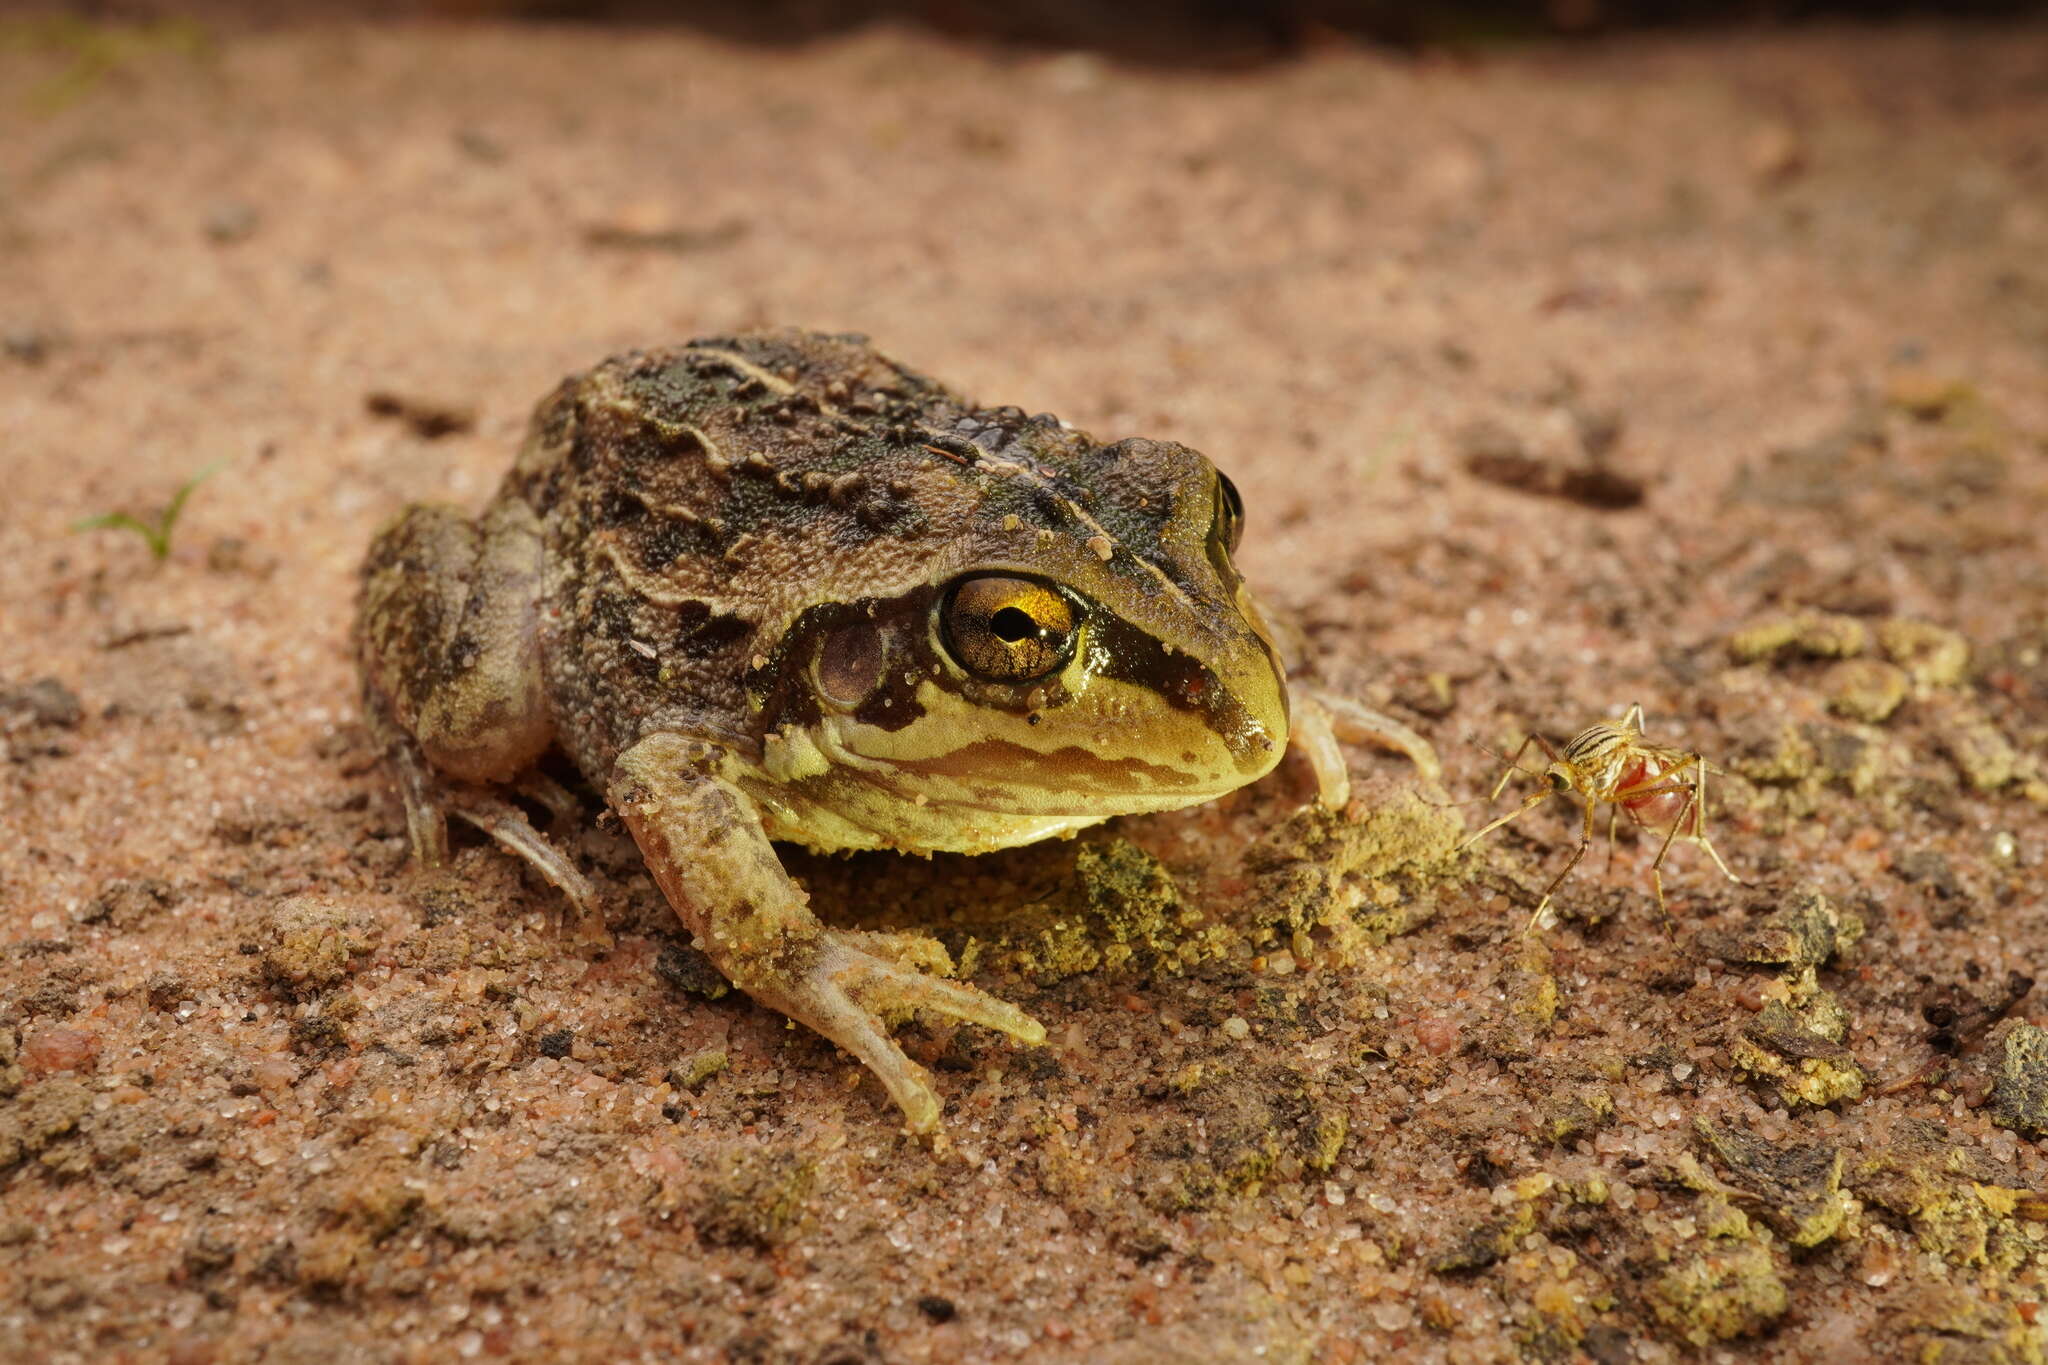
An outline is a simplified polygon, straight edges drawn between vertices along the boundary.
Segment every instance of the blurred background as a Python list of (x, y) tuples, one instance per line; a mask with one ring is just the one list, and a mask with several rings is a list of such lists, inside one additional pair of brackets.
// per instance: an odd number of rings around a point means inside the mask
[(232, 0), (102, 0), (41, 8), (104, 19), (183, 16), (244, 24), (325, 20), (489, 19), (544, 22), (676, 25), (752, 42), (793, 43), (842, 34), (876, 23), (901, 23), (959, 39), (1101, 51), (1137, 61), (1189, 61), (1225, 65), (1291, 57), (1320, 39), (1351, 38), (1399, 47), (1439, 44), (1480, 44), (1673, 27), (1706, 30), (1738, 26), (1794, 24), (1829, 19), (1892, 21), (1911, 17), (2008, 18), (2042, 12), (2040, 0), (1756, 0), (1723, 4), (1710, 0), (1453, 0), (1445, 4), (1383, 0), (1035, 0), (765, 0), (744, 5), (696, 0)]
[(918, 27), (945, 37), (1036, 47), (1079, 47), (1134, 61), (1236, 65), (1291, 57), (1321, 41), (1351, 38), (1405, 50), (1432, 45), (1482, 45), (1660, 29), (1700, 31), (1847, 20), (1889, 24), (1907, 18), (2013, 18), (2043, 12), (2040, 0), (1752, 0), (1738, 4), (1713, 0), (1455, 0), (1446, 4), (1404, 4), (1398, 0), (1131, 0), (1110, 4), (1073, 0), (766, 0), (750, 4), (716, 4), (710, 0), (334, 0), (108, 0), (40, 5), (14, 0), (20, 10), (102, 18), (192, 18), (236, 25), (287, 25), (308, 20), (520, 20), (524, 23), (676, 25), (752, 43), (805, 43), (883, 23)]
[[(2042, 1072), (2003, 1082), (1990, 1035), (2048, 953), (2048, 558), (2048, 15), (2028, 4), (1300, 3), (234, 3), (0, 4), (0, 1087), (0, 1296), (0, 1356), (42, 1360), (679, 1359), (849, 1365), (928, 1360), (1675, 1360), (1724, 1338), (1753, 1360), (2039, 1359)], [(776, 323), (852, 332), (975, 399), (1199, 447), (1233, 476), (1250, 510), (1239, 564), (1301, 640), (1300, 677), (1387, 710), (1435, 742), (1453, 798), (1476, 798), (1529, 731), (1562, 738), (1639, 700), (1654, 738), (1715, 761), (1715, 844), (1752, 887), (1732, 887), (1686, 847), (1665, 868), (1676, 925), (1655, 919), (1642, 840), (1579, 868), (1563, 926), (1521, 933), (1576, 835), (1560, 802), (1451, 863), (1413, 830), (1477, 808), (1414, 805), (1406, 761), (1354, 748), (1359, 803), (1331, 830), (1302, 825), (1299, 764), (1229, 801), (1096, 832), (1182, 900), (1135, 949), (1097, 908), (1066, 914), (1081, 843), (974, 860), (812, 860), (804, 872), (826, 913), (856, 917), (882, 887), (996, 988), (1046, 1020), (1055, 1044), (1028, 1057), (967, 1035), (905, 1030), (960, 1118), (958, 1163), (898, 1140), (884, 1100), (819, 1042), (674, 967), (687, 947), (616, 828), (568, 835), (606, 890), (615, 951), (563, 944), (557, 896), (475, 844), (445, 882), (410, 869), (392, 788), (360, 723), (350, 638), (359, 561), (375, 527), (413, 500), (479, 507), (501, 480), (534, 404), (565, 375), (625, 349)], [(279, 983), (302, 897), (318, 899), (319, 990)], [(1078, 964), (1034, 960), (1056, 914)], [(1758, 1135), (1707, 1151), (1695, 1120)], [(1861, 956), (1825, 961), (1853, 917)], [(1798, 1092), (1819, 1058), (1839, 1090)]]

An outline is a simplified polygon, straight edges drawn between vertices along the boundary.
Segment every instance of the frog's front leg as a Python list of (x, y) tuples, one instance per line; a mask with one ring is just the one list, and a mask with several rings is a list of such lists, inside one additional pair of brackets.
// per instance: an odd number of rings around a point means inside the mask
[(858, 1058), (880, 1079), (917, 1133), (937, 1130), (941, 1106), (925, 1069), (909, 1059), (887, 1033), (882, 1015), (923, 1009), (988, 1027), (1033, 1045), (1044, 1042), (1044, 1028), (1024, 1012), (973, 987), (927, 975), (913, 965), (912, 939), (826, 928), (810, 911), (806, 894), (788, 875), (765, 832), (754, 800), (719, 774), (725, 754), (718, 746), (673, 735), (654, 735), (629, 748), (616, 762), (610, 795), (663, 891), (710, 960), (751, 997), (814, 1029)]
[(1330, 809), (1340, 811), (1349, 803), (1351, 787), (1349, 772), (1339, 741), (1372, 744), (1406, 756), (1413, 762), (1431, 792), (1441, 794), (1441, 766), (1431, 742), (1403, 723), (1348, 697), (1315, 689), (1306, 689), (1295, 694), (1291, 740), (1306, 756), (1317, 778), (1319, 802)]

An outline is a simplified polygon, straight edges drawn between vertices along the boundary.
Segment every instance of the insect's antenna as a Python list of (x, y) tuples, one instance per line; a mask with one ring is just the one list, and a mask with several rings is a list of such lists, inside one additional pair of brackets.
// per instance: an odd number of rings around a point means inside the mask
[(1470, 847), (1488, 834), (1525, 814), (1558, 793), (1556, 788), (1547, 787), (1530, 795), (1518, 807), (1495, 819), (1462, 841), (1454, 851), (1461, 851)]
[[(1519, 761), (1519, 750), (1516, 759), (1509, 759), (1474, 736), (1467, 734), (1466, 740), (1471, 746), (1504, 765), (1502, 776), (1511, 771), (1519, 771), (1526, 775), (1541, 777), (1541, 772), (1523, 766)], [(1493, 805), (1498, 798), (1498, 789), (1493, 796), (1468, 798), (1462, 801), (1429, 801), (1424, 798), (1426, 804), (1438, 809), (1449, 809), (1475, 805)]]
[(1468, 737), (1468, 742), (1479, 751), (1500, 762), (1509, 770), (1517, 771), (1529, 776), (1544, 777), (1544, 771), (1527, 767), (1521, 763), (1518, 756), (1512, 759), (1474, 737)]
[(1423, 803), (1433, 808), (1442, 809), (1453, 809), (1476, 805), (1492, 804), (1488, 797), (1475, 797), (1457, 801), (1433, 801), (1417, 796)]

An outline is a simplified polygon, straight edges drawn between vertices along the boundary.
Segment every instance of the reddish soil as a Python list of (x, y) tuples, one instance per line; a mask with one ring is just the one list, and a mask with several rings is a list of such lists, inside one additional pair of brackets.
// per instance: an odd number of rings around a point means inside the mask
[[(786, 50), (732, 46), (682, 32), (506, 27), (109, 29), (0, 20), (0, 805), (0, 1357), (25, 1360), (1356, 1361), (2042, 1359), (2048, 1204), (2030, 974), (2048, 954), (2048, 32), (1944, 27), (1644, 39), (1415, 59), (1339, 44), (1227, 76), (993, 51), (885, 29)], [(356, 564), (375, 526), (408, 500), (482, 502), (536, 401), (561, 375), (625, 347), (780, 322), (852, 331), (978, 398), (1201, 447), (1232, 473), (1252, 512), (1241, 564), (1302, 635), (1315, 685), (1381, 706), (1434, 739), (1452, 799), (1478, 798), (1528, 729), (1559, 738), (1640, 700), (1653, 737), (1714, 761), (1714, 840), (1746, 887), (1682, 844), (1668, 860), (1669, 931), (1648, 894), (1649, 841), (1598, 847), (1560, 891), (1561, 923), (1522, 931), (1578, 828), (1561, 802), (1450, 858), (1455, 820), (1397, 756), (1354, 750), (1359, 799), (1336, 825), (1293, 814), (1309, 786), (1299, 763), (1223, 804), (992, 859), (793, 859), (828, 913), (930, 931), (1050, 1027), (1044, 1050), (909, 1026), (949, 1103), (950, 1145), (921, 1145), (846, 1057), (703, 977), (615, 825), (569, 841), (606, 893), (609, 946), (578, 937), (547, 888), (475, 841), (442, 876), (408, 866), (395, 794), (359, 728), (349, 636)], [(214, 465), (155, 563), (141, 534), (72, 524), (120, 508), (148, 515)]]

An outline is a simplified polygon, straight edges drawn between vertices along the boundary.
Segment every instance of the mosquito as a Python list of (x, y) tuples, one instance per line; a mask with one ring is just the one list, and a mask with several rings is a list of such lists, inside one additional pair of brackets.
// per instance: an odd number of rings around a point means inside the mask
[(1542, 919), (1561, 884), (1583, 859), (1594, 837), (1595, 808), (1603, 804), (1610, 807), (1609, 838), (1611, 864), (1614, 832), (1620, 815), (1626, 814), (1638, 827), (1664, 835), (1650, 871), (1658, 908), (1669, 923), (1660, 869), (1675, 839), (1683, 838), (1701, 846), (1729, 881), (1744, 884), (1725, 864), (1706, 833), (1708, 764), (1700, 754), (1655, 744), (1642, 738), (1643, 710), (1638, 702), (1617, 720), (1596, 723), (1580, 731), (1559, 751), (1539, 734), (1530, 733), (1509, 761), (1488, 799), (1497, 802), (1515, 772), (1531, 773), (1520, 761), (1533, 743), (1551, 760), (1540, 775), (1547, 785), (1525, 798), (1520, 806), (1485, 825), (1458, 846), (1459, 852), (1558, 795), (1577, 795), (1583, 810), (1583, 835), (1562, 870), (1548, 884), (1531, 920), (1532, 930)]

